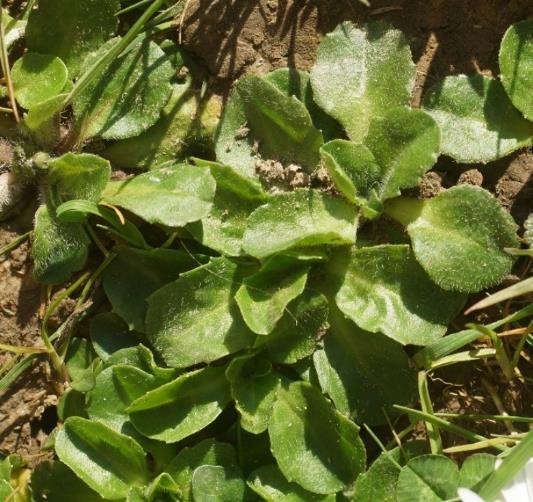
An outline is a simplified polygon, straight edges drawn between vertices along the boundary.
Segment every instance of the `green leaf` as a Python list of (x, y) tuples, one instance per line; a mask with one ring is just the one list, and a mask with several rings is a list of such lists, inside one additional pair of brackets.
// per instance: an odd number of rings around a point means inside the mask
[(102, 153), (104, 157), (110, 159), (114, 164), (128, 168), (153, 169), (169, 161), (182, 161), (191, 155), (199, 155), (206, 156), (214, 149), (212, 137), (220, 114), (221, 103), (219, 97), (213, 97), (206, 101), (201, 99), (198, 91), (191, 89), (190, 84), (174, 84), (171, 97), (161, 113), (161, 118), (151, 127), (138, 136), (111, 143)]
[(459, 478), (459, 471), (455, 463), (446, 457), (439, 455), (423, 455), (418, 457), (411, 459), (402, 470), (398, 479), (397, 490), (397, 502), (440, 502), (456, 497)]
[(464, 304), (465, 298), (462, 294), (444, 291), (433, 282), (418, 263), (407, 245), (384, 245), (358, 249), (352, 251), (342, 285), (336, 296), (336, 302), (342, 312), (364, 330), (374, 333), (380, 332), (403, 344), (425, 345), (439, 338), (445, 334), (448, 324), (458, 313)]
[(64, 63), (58, 58), (49, 54), (43, 54), (28, 52), (15, 62), (11, 71), (15, 96), (19, 104), (24, 108), (29, 109), (38, 104), (61, 93), (65, 87), (68, 79), (68, 71)]
[(153, 375), (133, 366), (125, 365), (114, 365), (102, 371), (96, 378), (95, 386), (87, 395), (87, 411), (90, 419), (103, 423), (117, 432), (126, 433), (124, 426), (129, 420), (126, 410), (133, 401), (157, 387), (159, 382)]
[(240, 424), (244, 430), (254, 434), (260, 434), (267, 429), (278, 389), (281, 381), (279, 377), (271, 372), (272, 366), (268, 360), (258, 357), (252, 354), (233, 358), (226, 371), (226, 376), (231, 385), (232, 396), (235, 401), (235, 405), (240, 414)]
[(207, 215), (212, 206), (212, 202), (215, 192), (215, 181), (207, 168), (182, 164), (178, 164), (159, 168), (124, 181), (109, 183), (104, 193), (104, 201), (122, 207), (150, 223), (159, 224), (171, 227), (181, 227), (189, 223), (200, 219)]
[(116, 432), (102, 424), (78, 417), (69, 417), (58, 433), (55, 442), (55, 450), (60, 460), (73, 470), (75, 474), (103, 497), (111, 500), (125, 498), (130, 486), (142, 486), (150, 480), (150, 473), (147, 466), (144, 452), (137, 442), (130, 438)]
[(46, 128), (50, 125), (50, 121), (63, 110), (63, 104), (67, 94), (59, 94), (35, 105), (32, 108), (25, 117), (24, 124), (32, 131), (37, 132), (42, 129), (46, 132)]
[(258, 338), (255, 346), (266, 347), (269, 359), (280, 364), (292, 364), (311, 355), (315, 350), (317, 343), (326, 331), (328, 314), (328, 303), (325, 296), (311, 291), (305, 291), (301, 296), (291, 302), (286, 309), (286, 312), (272, 332), (267, 336)]
[(472, 293), (499, 284), (511, 269), (513, 258), (503, 251), (507, 247), (517, 247), (518, 243), (516, 233), (517, 227), (509, 213), (504, 210), (490, 193), (481, 188), (468, 185), (458, 185), (425, 202), (422, 207), (420, 214), (407, 228), (416, 258), (434, 282), (444, 289)]
[(46, 206), (42, 205), (35, 214), (34, 235), (32, 250), (32, 256), (34, 263), (34, 275), (39, 282), (46, 284), (58, 284), (64, 282), (75, 272), (83, 268), (87, 260), (89, 239), (81, 226), (77, 224), (64, 223), (51, 216)]
[(333, 197), (315, 190), (299, 189), (293, 192), (280, 194), (272, 198), (269, 202), (255, 210), (249, 217), (247, 229), (244, 236), (243, 248), (249, 254), (258, 258), (263, 259), (276, 253), (295, 248), (303, 248), (324, 245), (338, 245), (353, 244), (355, 240), (357, 218), (355, 208), (341, 199)]
[(376, 189), (381, 201), (399, 195), (401, 189), (413, 187), (417, 185), (425, 172), (429, 170), (435, 163), (439, 155), (440, 137), (439, 128), (431, 116), (421, 110), (404, 107), (399, 107), (386, 112), (380, 117), (375, 119), (370, 125), (365, 143), (372, 152), (377, 162), (381, 167), (380, 185)]
[(224, 376), (225, 367), (209, 367), (182, 375), (175, 380), (145, 394), (133, 402), (127, 410), (130, 416), (130, 420), (138, 431), (149, 438), (156, 439), (169, 443), (176, 442), (189, 436), (203, 429), (217, 418), (231, 399), (229, 385)]
[(31, 10), (26, 30), (26, 43), (30, 51), (55, 55), (62, 59), (68, 68), (71, 78), (76, 78), (86, 58), (95, 51), (114, 34), (118, 26), (118, 19), (115, 15), (120, 8), (120, 0), (70, 0), (66, 2), (62, 0), (39, 0), (38, 8)]
[(192, 479), (192, 490), (195, 502), (238, 502), (244, 500), (245, 484), (239, 468), (231, 467), (204, 465), (199, 467), (194, 471)]
[(103, 274), (103, 287), (114, 311), (126, 321), (130, 329), (141, 333), (145, 331), (145, 317), (148, 306), (147, 298), (158, 289), (168, 283), (177, 279), (180, 273), (195, 268), (201, 261), (183, 251), (168, 249), (140, 250), (132, 248), (122, 248)]
[[(90, 82), (72, 104), (79, 132), (79, 141), (96, 136), (106, 139), (122, 139), (137, 136), (156, 123), (172, 92), (170, 80), (174, 74), (174, 70), (164, 52), (155, 43), (139, 36), (118, 59), (112, 62), (99, 78)], [(87, 61), (86, 68), (90, 67), (110, 48), (105, 44), (99, 52)]]
[(386, 423), (383, 408), (388, 409), (394, 404), (410, 404), (416, 394), (416, 373), (410, 366), (408, 358), (400, 344), (379, 333), (371, 334), (358, 329), (351, 321), (344, 319), (338, 311), (332, 310), (330, 314), (331, 329), (324, 338), (324, 350), (315, 352), (313, 358), (315, 367), (322, 390), (330, 396), (336, 407), (340, 412), (350, 416), (357, 422), (378, 425)]
[(194, 238), (203, 244), (225, 255), (236, 256), (242, 254), (242, 240), (246, 228), (248, 216), (259, 206), (270, 197), (263, 191), (259, 182), (246, 177), (232, 167), (212, 162), (202, 161), (195, 159), (196, 165), (208, 167), (216, 181), (216, 191), (211, 210), (202, 220), (189, 225), (187, 228)]
[(499, 55), (499, 65), (501, 73), (501, 81), (514, 106), (519, 109), (528, 120), (533, 121), (533, 103), (531, 97), (531, 90), (533, 87), (533, 19), (526, 19), (510, 26), (505, 33), (501, 43)]
[(524, 223), (524, 239), (526, 243), (529, 247), (531, 249), (533, 249), (533, 213), (530, 213), (528, 217)]
[(533, 124), (524, 119), (508, 98), (500, 82), (494, 79), (479, 75), (470, 76), (461, 75), (446, 77), (443, 81), (430, 88), (424, 98), (424, 108), (434, 118), (441, 130), (441, 151), (461, 163), (489, 162), (505, 156), (522, 147), (531, 145), (533, 132)]
[(72, 502), (72, 496), (76, 493), (76, 502), (99, 502), (104, 500), (98, 493), (90, 488), (66, 466), (60, 462), (43, 461), (39, 463), (32, 472), (31, 479), (31, 484), (33, 499), (34, 502)]
[(251, 330), (260, 335), (266, 335), (272, 332), (283, 315), (288, 304), (303, 292), (310, 267), (294, 258), (281, 255), (275, 255), (265, 263), (259, 272), (244, 279), (243, 284), (236, 293), (235, 298), (245, 322)]
[(335, 495), (318, 495), (305, 490), (296, 483), (288, 482), (276, 465), (265, 465), (254, 471), (249, 477), (247, 482), (249, 487), (264, 500), (271, 502), (335, 502), (336, 499)]
[(317, 61), (311, 72), (311, 80), (314, 92), (314, 99), (326, 112), (338, 120), (345, 128), (350, 138), (359, 144), (365, 138), (372, 119), (383, 117), (387, 110), (394, 107), (408, 105), (415, 76), (415, 69), (407, 39), (399, 30), (392, 29), (385, 23), (376, 22), (367, 24), (365, 28), (359, 29), (349, 22), (345, 22), (324, 38), (318, 50)]
[(111, 312), (104, 312), (93, 316), (90, 322), (90, 339), (97, 354), (104, 362), (115, 352), (121, 349), (137, 345), (138, 341), (134, 335), (129, 333), (127, 324), (117, 315)]
[(315, 386), (303, 382), (293, 382), (286, 391), (280, 388), (268, 429), (271, 442), (271, 448), (281, 471), (288, 481), (296, 482), (305, 489), (317, 494), (330, 494), (344, 489), (352, 484), (365, 465), (365, 449), (358, 433), (358, 427), (335, 410)]
[[(304, 104), (293, 95), (289, 96), (266, 78), (250, 75), (239, 80), (224, 111), (215, 137), (217, 158), (222, 162), (233, 166), (249, 177), (255, 177), (255, 162), (261, 158), (278, 160), (288, 164), (292, 163), (300, 165), (307, 171), (313, 170), (319, 162), (319, 149), (323, 142), (322, 133), (314, 127), (311, 117)], [(243, 137), (239, 132), (244, 125), (251, 130)], [(254, 141), (258, 141), (259, 151), (254, 153)]]
[(381, 178), (381, 168), (371, 151), (364, 145), (341, 139), (336, 139), (324, 145), (320, 150), (323, 162), (336, 186), (339, 190), (350, 202), (358, 204), (364, 202), (360, 199), (368, 199), (372, 190), (377, 187)]
[(458, 486), (461, 487), (470, 489), (478, 493), (489, 477), (495, 470), (496, 456), (484, 453), (478, 453), (467, 457), (461, 466)]
[(218, 442), (213, 439), (206, 439), (191, 447), (184, 447), (177, 456), (166, 466), (165, 471), (169, 473), (176, 482), (182, 493), (183, 501), (193, 501), (191, 484), (193, 473), (197, 468), (203, 465), (217, 466), (236, 467), (237, 463), (236, 454), (233, 446), (227, 443)]
[(166, 473), (161, 473), (150, 485), (147, 490), (146, 498), (149, 502), (182, 501), (181, 492), (173, 479)]
[(242, 319), (234, 299), (235, 291), (241, 284), (243, 269), (238, 269), (236, 265), (224, 258), (215, 258), (208, 264), (181, 275), (179, 279), (156, 291), (148, 300), (149, 305), (146, 320), (146, 327), (149, 340), (168, 366), (182, 368), (203, 362), (210, 362), (252, 345), (256, 336), (249, 331)]
[(68, 153), (60, 157), (52, 160), (48, 164), (49, 168), (47, 176), (47, 183), (49, 190), (49, 194), (56, 206), (68, 200), (80, 199), (97, 202), (108, 182), (111, 174), (111, 167), (109, 162), (96, 155), (84, 153), (80, 154)]

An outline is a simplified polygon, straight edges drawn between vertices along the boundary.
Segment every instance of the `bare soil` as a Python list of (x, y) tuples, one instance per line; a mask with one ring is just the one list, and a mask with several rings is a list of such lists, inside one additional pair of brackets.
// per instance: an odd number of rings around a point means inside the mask
[[(204, 63), (213, 91), (227, 97), (235, 80), (247, 73), (263, 74), (273, 69), (287, 66), (307, 70), (312, 66), (321, 37), (342, 21), (351, 20), (358, 23), (373, 19), (386, 20), (407, 33), (418, 68), (412, 105), (418, 106), (425, 89), (445, 75), (459, 73), (497, 74), (498, 49), (502, 35), (510, 24), (533, 15), (533, 2), (529, 0), (370, 0), (371, 8), (366, 7), (357, 0), (190, 0), (182, 29), (183, 44)], [(53, 408), (56, 398), (47, 366), (42, 363), (35, 365), (0, 398), (0, 453), (20, 453), (31, 461), (39, 458), (41, 445), (53, 426)], [(485, 165), (462, 165), (445, 158), (427, 175), (418, 191), (421, 197), (433, 196), (443, 188), (459, 183), (480, 184), (491, 191), (520, 223), (532, 209), (533, 191), (533, 153), (523, 151), (499, 161)], [(39, 343), (39, 312), (42, 288), (31, 279), (31, 264), (28, 258), (28, 243), (5, 257), (0, 257), (0, 343), (31, 346)], [(432, 385), (432, 391), (438, 394), (438, 409), (462, 412), (495, 412), (494, 403), (480, 379), (487, 369), (478, 367), (449, 375), (439, 375), (440, 380)], [(524, 390), (502, 385), (495, 390), (502, 395), (507, 410), (531, 415), (531, 396), (524, 396)], [(33, 208), (29, 207), (15, 220), (0, 224), (0, 247), (31, 228)], [(498, 386), (498, 374), (489, 372), (489, 383)], [(5, 363), (8, 356), (3, 353), (0, 357), (0, 365)], [(506, 432), (501, 426), (491, 431)]]

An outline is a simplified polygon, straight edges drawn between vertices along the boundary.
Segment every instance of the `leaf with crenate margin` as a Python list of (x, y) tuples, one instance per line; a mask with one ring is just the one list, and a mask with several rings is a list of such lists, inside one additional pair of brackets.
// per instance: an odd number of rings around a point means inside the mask
[(249, 217), (247, 229), (244, 236), (243, 248), (249, 254), (260, 259), (266, 258), (276, 253), (296, 248), (304, 248), (320, 246), (333, 246), (353, 244), (355, 240), (357, 217), (355, 208), (343, 200), (312, 189), (298, 189), (293, 192), (280, 194), (272, 198), (269, 202), (255, 210)]
[(144, 436), (169, 443), (177, 442), (203, 429), (217, 418), (229, 402), (231, 398), (229, 384), (224, 376), (225, 367), (208, 366), (202, 369), (187, 373), (170, 382), (147, 393), (137, 399), (127, 408), (132, 424)]
[(441, 130), (441, 152), (462, 163), (490, 162), (505, 156), (522, 147), (532, 144), (533, 124), (525, 119), (510, 101), (501, 83), (494, 79), (480, 75), (469, 76), (459, 75), (447, 77), (429, 89), (424, 98), (424, 110), (434, 118)]
[(509, 213), (504, 210), (490, 193), (482, 188), (469, 185), (458, 185), (447, 190), (436, 197), (423, 202), (421, 206), (415, 201), (406, 201), (419, 209), (419, 214), (407, 227), (416, 258), (434, 282), (444, 289), (468, 293), (472, 293), (499, 284), (510, 271), (513, 263), (513, 258), (504, 251), (505, 247), (518, 247), (517, 226)]
[(526, 19), (510, 26), (505, 33), (501, 43), (499, 55), (499, 65), (501, 73), (500, 78), (505, 89), (515, 107), (519, 109), (528, 120), (533, 121), (533, 100), (531, 96), (533, 87), (533, 19)]
[(201, 219), (207, 215), (211, 209), (216, 187), (216, 182), (206, 167), (177, 164), (156, 169), (127, 180), (109, 183), (103, 195), (103, 201), (124, 208), (148, 222), (155, 224), (160, 224), (170, 227), (181, 227), (187, 224)]
[(383, 117), (390, 108), (409, 105), (415, 74), (415, 69), (407, 39), (401, 32), (384, 23), (374, 22), (367, 24), (364, 29), (356, 28), (351, 22), (345, 22), (324, 38), (318, 50), (317, 61), (311, 72), (311, 80), (316, 103), (344, 126), (350, 139), (358, 143), (362, 142), (366, 136), (372, 120)]
[(445, 334), (448, 324), (458, 313), (464, 304), (465, 298), (463, 294), (444, 291), (433, 282), (418, 263), (407, 245), (383, 245), (357, 249), (352, 251), (342, 285), (336, 295), (336, 302), (341, 311), (363, 329), (375, 333), (380, 332), (403, 344), (425, 345), (431, 343)]
[(214, 258), (208, 264), (181, 275), (179, 279), (163, 287), (150, 296), (148, 300), (149, 305), (146, 318), (146, 329), (149, 340), (168, 366), (183, 368), (203, 362), (210, 362), (253, 345), (256, 337), (245, 325), (234, 299), (235, 292), (241, 284), (245, 274), (250, 272), (247, 267), (239, 267), (225, 258)]
[(294, 258), (282, 255), (275, 255), (263, 265), (260, 271), (253, 275), (244, 279), (243, 284), (236, 293), (235, 298), (245, 322), (251, 330), (260, 335), (267, 335), (273, 331), (277, 323), (282, 317), (289, 302), (301, 294), (305, 287), (309, 270), (309, 265)]
[(365, 465), (365, 448), (359, 436), (359, 428), (336, 410), (317, 388), (305, 382), (294, 382), (286, 390), (280, 388), (268, 429), (271, 442), (271, 448), (280, 469), (288, 481), (294, 481), (307, 490), (319, 494), (331, 494), (344, 489), (352, 484)]

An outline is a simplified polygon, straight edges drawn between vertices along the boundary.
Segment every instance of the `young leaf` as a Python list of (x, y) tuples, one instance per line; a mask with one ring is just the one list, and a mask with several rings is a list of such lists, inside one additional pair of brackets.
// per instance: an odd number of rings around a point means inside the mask
[(76, 78), (86, 58), (95, 51), (114, 34), (118, 26), (118, 19), (115, 15), (120, 8), (120, 0), (70, 0), (66, 2), (62, 0), (39, 0), (38, 9), (31, 9), (26, 30), (26, 39), (28, 50), (58, 56), (68, 67), (71, 78)]
[(221, 104), (218, 97), (211, 98), (207, 101), (201, 99), (198, 91), (191, 89), (190, 83), (174, 85), (171, 97), (163, 109), (159, 120), (151, 127), (138, 136), (117, 141), (109, 145), (102, 153), (104, 157), (110, 159), (114, 164), (128, 168), (153, 169), (169, 161), (182, 161), (191, 155), (208, 155), (213, 149), (212, 138), (220, 113)]
[(338, 120), (345, 128), (350, 139), (358, 143), (362, 142), (373, 119), (383, 117), (384, 113), (391, 108), (409, 104), (415, 73), (415, 69), (407, 39), (400, 31), (390, 28), (387, 24), (376, 22), (367, 24), (364, 29), (357, 28), (349, 22), (345, 22), (324, 38), (318, 50), (317, 61), (311, 72), (311, 78), (315, 101), (329, 114)]
[(320, 495), (309, 492), (296, 483), (287, 481), (277, 466), (273, 465), (265, 465), (254, 471), (249, 477), (247, 482), (249, 487), (264, 500), (271, 502), (335, 502), (336, 495)]
[(272, 410), (280, 383), (280, 377), (272, 373), (271, 362), (251, 354), (233, 358), (226, 371), (226, 378), (230, 381), (232, 396), (235, 401), (235, 405), (240, 414), (240, 424), (244, 430), (254, 434), (260, 434), (267, 429)]
[(173, 479), (166, 473), (161, 473), (149, 486), (146, 492), (146, 498), (148, 502), (156, 502), (169, 500), (170, 501), (182, 501), (181, 492)]
[(401, 194), (399, 190), (416, 186), (425, 172), (429, 170), (435, 163), (439, 155), (440, 139), (440, 133), (437, 125), (430, 115), (421, 110), (404, 107), (399, 107), (386, 112), (383, 116), (374, 120), (370, 125), (365, 144), (372, 152), (377, 162), (381, 167), (380, 185), (376, 188), (381, 201)]
[(423, 455), (410, 460), (400, 473), (397, 486), (397, 502), (441, 502), (455, 497), (457, 493), (457, 489), (459, 478), (459, 471), (456, 464), (451, 460), (446, 457), (439, 455)]
[(269, 359), (280, 364), (292, 364), (311, 355), (314, 351), (318, 342), (326, 331), (328, 314), (328, 303), (325, 296), (311, 291), (304, 291), (304, 293), (288, 305), (285, 313), (272, 332), (267, 337), (259, 337), (256, 342), (256, 346), (260, 347), (264, 346), (267, 350)]
[(14, 64), (11, 71), (15, 96), (19, 104), (24, 108), (29, 109), (38, 104), (61, 93), (65, 87), (68, 79), (68, 71), (64, 63), (58, 58), (49, 54), (43, 54), (28, 52), (18, 60)]
[(212, 205), (212, 201), (215, 193), (215, 181), (207, 168), (183, 164), (164, 167), (139, 175), (132, 179), (109, 183), (104, 193), (103, 197), (106, 202), (122, 207), (150, 223), (159, 224), (171, 227), (181, 227), (189, 223), (200, 219), (207, 215)]
[(184, 447), (177, 456), (165, 467), (165, 471), (169, 473), (176, 482), (181, 491), (184, 502), (189, 502), (193, 500), (191, 484), (193, 473), (197, 468), (203, 465), (233, 467), (237, 467), (237, 460), (235, 451), (232, 445), (222, 442), (218, 442), (213, 439), (206, 439), (191, 447)]
[(484, 453), (480, 453), (478, 454), (474, 454), (465, 459), (462, 466), (461, 466), (458, 486), (472, 490), (478, 493), (489, 477), (495, 470), (496, 456)]
[(83, 228), (79, 224), (65, 223), (61, 222), (51, 215), (47, 207), (43, 205), (37, 211), (35, 215), (34, 234), (32, 249), (32, 256), (34, 263), (34, 275), (39, 282), (46, 284), (58, 284), (67, 280), (73, 273), (82, 269), (87, 261), (89, 240)]
[(196, 165), (208, 167), (216, 181), (216, 191), (212, 207), (208, 215), (200, 221), (190, 224), (187, 228), (194, 238), (203, 244), (223, 254), (230, 256), (237, 256), (242, 254), (242, 241), (246, 226), (248, 216), (259, 206), (270, 198), (262, 189), (260, 183), (243, 175), (232, 167), (212, 162), (195, 160)]
[(489, 162), (505, 156), (522, 147), (531, 145), (533, 132), (533, 124), (524, 119), (512, 104), (500, 82), (494, 79), (479, 75), (471, 76), (459, 75), (446, 77), (443, 81), (430, 88), (424, 98), (424, 108), (434, 118), (441, 130), (441, 152), (462, 163)]
[(274, 254), (294, 248), (314, 247), (324, 245), (338, 245), (353, 244), (355, 240), (357, 218), (355, 208), (341, 199), (333, 197), (315, 190), (299, 189), (293, 192), (280, 194), (272, 198), (269, 202), (255, 210), (249, 217), (247, 229), (244, 236), (243, 248), (249, 254), (258, 258), (263, 259)]
[(353, 250), (344, 278), (336, 297), (336, 302), (341, 311), (363, 329), (375, 333), (380, 332), (403, 344), (425, 345), (444, 335), (448, 324), (457, 314), (462, 307), (465, 299), (462, 294), (444, 291), (433, 282), (418, 263), (407, 245), (384, 245)]
[(150, 296), (148, 300), (149, 305), (146, 318), (146, 327), (149, 340), (170, 367), (184, 368), (202, 362), (210, 362), (252, 345), (256, 336), (248, 330), (241, 317), (234, 299), (235, 292), (241, 283), (243, 271), (227, 259), (215, 258), (208, 264), (181, 275), (179, 279), (163, 287)]
[(243, 284), (236, 293), (235, 298), (244, 319), (250, 329), (260, 335), (266, 335), (272, 332), (276, 325), (283, 315), (289, 302), (301, 294), (304, 289), (310, 267), (294, 258), (282, 255), (275, 255), (265, 263), (259, 272), (245, 279)]
[(24, 124), (32, 131), (36, 132), (46, 131), (46, 127), (50, 125), (50, 121), (62, 111), (64, 99), (68, 95), (63, 93), (36, 104), (35, 104), (25, 117)]
[(377, 187), (381, 178), (382, 170), (371, 151), (364, 145), (341, 139), (336, 139), (325, 144), (320, 150), (323, 162), (336, 186), (343, 195), (351, 202), (357, 204), (363, 203), (362, 199), (366, 199), (370, 197), (371, 191)]
[(352, 484), (365, 465), (365, 449), (358, 433), (359, 429), (355, 424), (336, 411), (316, 387), (304, 382), (294, 382), (285, 390), (280, 388), (268, 429), (271, 442), (271, 448), (281, 471), (288, 481), (294, 481), (305, 489), (317, 494), (330, 494), (344, 489)]
[(526, 19), (510, 26), (505, 33), (501, 43), (499, 55), (499, 65), (501, 73), (500, 77), (503, 85), (514, 106), (519, 109), (528, 120), (533, 121), (533, 101), (531, 98), (531, 90), (533, 87), (533, 19)]
[(72, 496), (76, 493), (76, 502), (102, 502), (104, 499), (95, 491), (90, 488), (77, 476), (70, 469), (60, 462), (44, 461), (39, 463), (32, 472), (31, 483), (32, 493), (34, 502), (72, 502)]
[(96, 155), (84, 153), (80, 154), (68, 153), (49, 162), (49, 168), (46, 181), (49, 188), (49, 194), (53, 202), (58, 206), (65, 201), (77, 199), (92, 201), (97, 202), (108, 182), (111, 174), (111, 167), (109, 162)]
[(144, 452), (137, 442), (130, 438), (116, 432), (102, 424), (78, 417), (69, 417), (57, 435), (55, 442), (55, 450), (60, 460), (74, 471), (74, 473), (104, 498), (113, 500), (126, 497), (128, 491), (131, 486), (141, 486), (149, 482), (150, 476)]
[(240, 469), (234, 466), (228, 467), (222, 466), (204, 465), (199, 467), (194, 472), (191, 480), (193, 496), (195, 502), (211, 502), (216, 500), (218, 502), (235, 502), (244, 500), (245, 485)]
[[(174, 74), (174, 70), (164, 52), (154, 43), (139, 36), (119, 58), (114, 61), (99, 78), (92, 81), (73, 102), (73, 108), (79, 132), (79, 141), (92, 137), (98, 136), (104, 139), (122, 139), (137, 136), (155, 124), (160, 116), (160, 112), (167, 103), (172, 92), (170, 80)], [(110, 48), (106, 44), (85, 64), (87, 69)]]
[[(294, 96), (289, 96), (265, 78), (251, 75), (243, 78), (238, 82), (224, 112), (215, 138), (217, 158), (222, 162), (233, 166), (249, 177), (255, 177), (255, 163), (259, 158), (275, 159), (289, 164), (293, 163), (301, 166), (307, 171), (312, 171), (319, 162), (319, 149), (323, 142), (322, 133), (314, 127), (311, 117), (304, 104)], [(237, 132), (245, 125), (250, 129), (244, 138)], [(254, 153), (254, 140), (259, 143), (259, 153)]]
[(122, 248), (103, 274), (103, 285), (105, 293), (110, 301), (114, 311), (126, 321), (130, 329), (143, 333), (145, 329), (145, 317), (148, 306), (147, 298), (158, 289), (168, 283), (177, 279), (180, 273), (195, 268), (201, 261), (183, 251), (168, 249), (140, 250), (132, 248)]
[(175, 380), (145, 394), (133, 402), (127, 410), (134, 427), (144, 436), (170, 443), (179, 441), (201, 430), (215, 420), (231, 399), (229, 385), (224, 376), (225, 367), (209, 367), (182, 375)]
[(513, 260), (503, 249), (507, 247), (516, 247), (518, 243), (516, 233), (517, 227), (509, 213), (504, 210), (490, 193), (481, 188), (468, 185), (458, 185), (423, 203), (419, 216), (407, 226), (416, 258), (431, 278), (435, 282), (443, 289), (471, 293), (496, 285), (501, 282), (506, 274), (510, 272)]

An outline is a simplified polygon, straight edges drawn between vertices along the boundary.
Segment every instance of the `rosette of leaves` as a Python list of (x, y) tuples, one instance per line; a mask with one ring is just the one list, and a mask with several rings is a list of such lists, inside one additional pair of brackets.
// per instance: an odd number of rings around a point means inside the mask
[[(416, 373), (403, 346), (428, 344), (442, 337), (465, 301), (465, 295), (499, 283), (511, 268), (512, 258), (503, 249), (517, 246), (516, 225), (486, 190), (460, 185), (426, 201), (401, 196), (401, 190), (414, 187), (440, 154), (440, 126), (427, 112), (408, 107), (414, 66), (403, 34), (380, 23), (362, 29), (344, 23), (324, 40), (312, 75), (282, 69), (263, 77), (243, 77), (230, 98), (215, 137), (218, 162), (168, 163), (121, 181), (104, 180), (79, 187), (63, 180), (51, 186), (49, 199), (56, 202), (54, 223), (98, 235), (109, 246), (101, 280), (110, 309), (92, 318), (90, 340), (72, 344), (65, 361), (72, 383), (59, 404), (62, 425), (54, 436), (57, 461), (38, 468), (33, 475), (34, 492), (43, 499), (59, 495), (62, 478), (90, 500), (250, 500), (335, 500), (337, 496), (356, 500), (386, 486), (387, 491), (407, 501), (415, 489), (443, 500), (455, 497), (462, 471), (444, 456), (421, 457), (398, 451), (385, 455), (365, 474), (366, 455), (359, 426), (385, 424), (395, 404), (409, 404), (416, 396)], [(255, 171), (257, 161), (293, 165), (312, 176), (320, 166), (328, 171), (334, 188), (316, 186), (273, 192)], [(482, 481), (486, 470), (464, 471), (470, 487)], [(78, 265), (77, 253), (62, 245), (70, 260)], [(345, 72), (355, 64), (357, 71), (346, 80)], [(45, 268), (53, 271), (58, 262), (50, 259)], [(392, 72), (395, 78), (378, 77)]]

